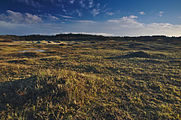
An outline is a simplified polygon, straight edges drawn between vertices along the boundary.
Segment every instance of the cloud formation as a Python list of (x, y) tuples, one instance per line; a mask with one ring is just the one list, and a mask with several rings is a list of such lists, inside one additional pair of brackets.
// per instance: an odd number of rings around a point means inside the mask
[(145, 12), (142, 11), (138, 13), (141, 15), (145, 15)]
[(51, 20), (59, 20), (59, 18), (50, 14), (48, 14), (48, 18)]
[(181, 25), (176, 25), (168, 23), (152, 23), (148, 24), (142, 23), (137, 20), (137, 16), (132, 15), (130, 16), (126, 16), (116, 19), (111, 19), (106, 21), (100, 22), (89, 20), (75, 20), (68, 24), (56, 23), (47, 24), (49, 23), (31, 24), (23, 24), (9, 23), (4, 21), (0, 21), (0, 33), (3, 34), (8, 34), (6, 33), (13, 34), (52, 34), (69, 32), (76, 33), (87, 33), (107, 35), (124, 36), (135, 36), (154, 35), (158, 35), (177, 36), (181, 36)]
[(100, 10), (98, 9), (93, 9), (91, 12), (92, 15), (95, 16), (99, 14), (100, 14)]
[(21, 23), (32, 24), (36, 24), (42, 22), (42, 20), (39, 16), (28, 13), (23, 14), (19, 12), (16, 12), (11, 10), (7, 10), (6, 13), (7, 14), (0, 14), (0, 19), (1, 21), (5, 21), (13, 23)]
[(160, 11), (159, 14), (160, 17), (162, 17), (164, 13), (163, 11)]
[[(16, 1), (21, 2), (26, 4), (29, 5), (33, 6), (34, 7), (41, 7), (42, 6), (40, 2), (41, 1), (33, 0), (13, 0)], [(45, 1), (47, 0), (42, 0)], [(53, 0), (49, 0), (51, 1)]]
[(97, 23), (95, 21), (89, 20), (79, 20), (74, 22), (83, 23), (89, 23), (87, 24)]
[(118, 27), (123, 28), (131, 28), (129, 29), (134, 28), (139, 28), (143, 26), (143, 23), (136, 22), (138, 21), (136, 19), (139, 17), (132, 15), (128, 16), (125, 16), (121, 18), (117, 19), (108, 20), (107, 22), (109, 23), (116, 28)]
[(73, 17), (72, 16), (60, 15), (62, 17), (68, 19), (72, 19)]
[(107, 15), (112, 16), (115, 14), (112, 12), (106, 12)]
[(104, 10), (104, 4), (100, 4), (99, 0), (14, 0), (14, 1), (26, 4), (26, 5), (31, 6), (37, 9), (45, 10), (45, 12), (48, 7), (49, 11), (54, 10), (58, 11), (59, 13), (60, 14), (68, 16), (74, 16), (80, 17), (88, 15), (92, 15), (92, 17), (94, 17), (100, 14), (102, 10), (103, 12)]

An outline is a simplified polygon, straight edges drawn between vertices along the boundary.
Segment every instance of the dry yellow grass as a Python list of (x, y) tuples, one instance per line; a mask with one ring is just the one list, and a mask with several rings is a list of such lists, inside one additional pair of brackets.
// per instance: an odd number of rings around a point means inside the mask
[[(138, 41), (123, 41), (110, 40), (106, 41), (84, 41), (80, 42), (70, 41), (63, 45), (49, 43), (46, 41), (41, 41), (38, 43), (31, 41), (27, 42), (23, 41), (8, 43), (0, 43), (0, 82), (0, 118), (3, 119), (58, 119), (104, 119), (117, 120), (125, 119), (129, 120), (136, 119), (144, 119), (148, 120), (155, 119), (164, 119), (177, 120), (181, 119), (181, 52), (180, 44), (169, 43), (169, 45), (163, 41)], [(42, 52), (34, 51), (18, 52), (24, 50), (28, 50), (29, 48), (46, 50)]]

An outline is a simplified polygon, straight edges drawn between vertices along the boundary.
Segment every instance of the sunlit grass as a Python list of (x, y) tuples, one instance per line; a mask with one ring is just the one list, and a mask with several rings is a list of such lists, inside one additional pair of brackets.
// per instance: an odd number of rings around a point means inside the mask
[[(181, 50), (179, 45), (173, 44), (168, 45), (163, 42), (154, 42), (118, 41), (110, 40), (112, 41), (80, 42), (70, 41), (63, 45), (55, 44), (51, 44), (46, 41), (40, 41), (39, 43), (30, 41), (28, 42), (25, 41), (17, 43), (13, 45), (9, 43), (5, 44), (0, 42), (0, 77), (0, 118), (3, 119), (85, 119), (142, 119), (181, 119), (181, 55)], [(37, 52), (33, 51), (29, 52), (18, 52), (29, 48), (42, 49), (46, 52)]]

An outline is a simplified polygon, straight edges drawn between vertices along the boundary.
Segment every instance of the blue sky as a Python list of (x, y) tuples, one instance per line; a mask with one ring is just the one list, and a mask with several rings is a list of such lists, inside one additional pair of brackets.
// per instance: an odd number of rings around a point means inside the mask
[(84, 33), (119, 36), (129, 36), (152, 35), (181, 36), (181, 0), (0, 0), (0, 34), (13, 34), (17, 35), (38, 34), (45, 34), (72, 33)]

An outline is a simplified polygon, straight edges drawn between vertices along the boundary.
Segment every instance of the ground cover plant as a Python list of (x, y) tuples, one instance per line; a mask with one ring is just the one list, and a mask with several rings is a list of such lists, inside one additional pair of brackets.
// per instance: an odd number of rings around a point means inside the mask
[(80, 41), (76, 39), (63, 41), (61, 40), (45, 40), (35, 41), (11, 40), (12, 38), (5, 40), (6, 36), (0, 40), (0, 117), (2, 120), (11, 119), (21, 120), (26, 119), (30, 120), (35, 119), (46, 120), (50, 119), (55, 120), (63, 119), (72, 120), (78, 119), (119, 120), (131, 120), (135, 119), (142, 120), (168, 120), (166, 119), (177, 120), (181, 119), (181, 41), (177, 40), (162, 39), (162, 40), (150, 37), (146, 38), (126, 38), (122, 39), (116, 38), (104, 38), (104, 40), (99, 40), (98, 37), (93, 37), (94, 40), (89, 40), (85, 38)]

